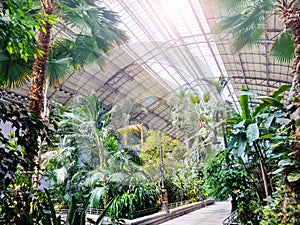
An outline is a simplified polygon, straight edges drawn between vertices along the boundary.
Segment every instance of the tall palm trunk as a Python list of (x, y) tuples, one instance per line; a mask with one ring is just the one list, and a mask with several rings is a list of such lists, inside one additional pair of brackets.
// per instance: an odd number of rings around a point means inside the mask
[[(33, 78), (30, 91), (29, 108), (30, 112), (34, 113), (38, 116), (41, 117), (42, 110), (43, 106), (44, 94), (44, 89), (46, 78), (46, 65), (48, 57), (48, 53), (51, 35), (52, 24), (46, 22), (44, 26), (45, 30), (39, 30), (38, 35), (38, 45), (44, 53), (42, 55), (38, 55), (34, 62), (33, 69)], [(49, 15), (53, 14), (53, 0), (41, 0), (42, 13)], [(39, 184), (39, 168), (37, 167), (35, 171), (34, 184), (35, 188), (38, 188)], [(39, 164), (40, 160), (41, 148), (42, 144), (40, 142), (38, 153), (37, 164)], [(35, 170), (34, 169), (32, 167), (31, 171)]]
[[(293, 34), (293, 38), (295, 42), (295, 56), (293, 69), (297, 76), (296, 82), (296, 86), (297, 102), (299, 110), (300, 108), (300, 8), (293, 8), (293, 7), (292, 3), (288, 4), (286, 2), (283, 6), (282, 16), (283, 24), (284, 24), (286, 28), (290, 28), (291, 29)], [(299, 165), (300, 161), (300, 126), (297, 126), (296, 129), (295, 139), (296, 141), (293, 147), (293, 149), (297, 152), (293, 157)], [(299, 112), (298, 118), (300, 118), (300, 114)], [(296, 185), (297, 187), (297, 184), (293, 184), (292, 186)]]
[[(33, 78), (31, 86), (29, 104), (29, 110), (39, 116), (40, 116), (43, 105), (43, 99), (44, 89), (46, 77), (46, 65), (48, 57), (48, 53), (51, 35), (50, 36), (52, 24), (46, 22), (44, 26), (45, 30), (43, 32), (41, 29), (38, 33), (38, 45), (44, 53), (42, 55), (38, 55), (34, 62), (33, 69)], [(49, 15), (53, 14), (53, 0), (41, 0), (42, 13)]]

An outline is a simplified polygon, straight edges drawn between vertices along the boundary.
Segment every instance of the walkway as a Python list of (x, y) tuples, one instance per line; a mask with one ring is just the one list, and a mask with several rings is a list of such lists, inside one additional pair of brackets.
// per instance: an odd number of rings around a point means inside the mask
[(213, 205), (208, 206), (182, 216), (177, 218), (173, 219), (161, 224), (162, 225), (221, 225), (223, 220), (229, 215), (231, 207), (231, 202), (229, 201), (225, 201), (223, 202), (217, 202)]

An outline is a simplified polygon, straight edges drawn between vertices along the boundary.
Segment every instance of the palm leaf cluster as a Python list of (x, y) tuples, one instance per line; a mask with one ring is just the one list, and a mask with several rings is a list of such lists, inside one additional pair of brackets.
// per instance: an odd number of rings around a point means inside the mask
[[(54, 14), (44, 18), (47, 22), (56, 23), (55, 29), (60, 29), (63, 27), (71, 29), (72, 35), (52, 40), (50, 47), (50, 51), (47, 63), (46, 73), (51, 84), (55, 83), (57, 80), (62, 79), (72, 71), (77, 70), (96, 61), (97, 60), (103, 67), (103, 60), (101, 60), (101, 56), (115, 46), (119, 45), (127, 41), (127, 37), (123, 31), (118, 28), (120, 21), (118, 15), (114, 12), (102, 7), (100, 1), (72, 0), (73, 1), (62, 0), (60, 1), (54, 1)], [(2, 18), (0, 22), (1, 43), (0, 56), (0, 61), (1, 81), (8, 87), (12, 88), (22, 85), (30, 80), (34, 58), (44, 53), (38, 47), (36, 41), (36, 34), (38, 30), (43, 28), (41, 18), (39, 1), (33, 0), (19, 1), (21, 0), (7, 0), (6, 4), (2, 4)]]
[(118, 133), (121, 134), (122, 144), (126, 147), (130, 146), (132, 147), (142, 143), (143, 141), (144, 125), (138, 118), (139, 116), (148, 112), (147, 108), (143, 107), (138, 101), (128, 98), (125, 98), (115, 105), (111, 111), (111, 123)]
[[(48, 166), (48, 171), (49, 179), (53, 182), (52, 187), (55, 187), (57, 193), (63, 196), (64, 201), (70, 200), (72, 195), (79, 199), (85, 198), (84, 200), (90, 202), (91, 206), (96, 207), (103, 207), (109, 198), (123, 194), (130, 189), (140, 188), (149, 181), (149, 177), (141, 169), (142, 161), (139, 152), (131, 148), (124, 148), (120, 141), (116, 137), (115, 132), (110, 124), (110, 112), (104, 109), (96, 94), (92, 94), (84, 97), (78, 96), (73, 104), (65, 107), (61, 107), (61, 119), (59, 125), (59, 134), (62, 138), (58, 148), (53, 153), (48, 152), (43, 155), (48, 155), (44, 164)], [(90, 198), (86, 199), (87, 194), (90, 194)], [(113, 207), (115, 207), (115, 201)]]
[[(216, 0), (215, 1), (221, 10), (221, 12), (224, 16), (220, 22), (214, 27), (214, 32), (218, 34), (225, 31), (233, 34), (231, 45), (231, 50), (235, 53), (241, 51), (244, 47), (256, 45), (260, 44), (264, 42), (267, 25), (267, 20), (273, 15), (277, 16), (283, 8), (282, 5), (288, 5), (288, 1), (268, 0), (258, 0), (260, 1), (251, 0), (243, 1), (227, 0), (222, 1)], [(272, 44), (270, 50), (270, 55), (272, 56), (281, 62), (288, 63), (295, 57), (294, 53), (295, 45), (291, 29), (283, 24), (284, 25), (281, 31)]]

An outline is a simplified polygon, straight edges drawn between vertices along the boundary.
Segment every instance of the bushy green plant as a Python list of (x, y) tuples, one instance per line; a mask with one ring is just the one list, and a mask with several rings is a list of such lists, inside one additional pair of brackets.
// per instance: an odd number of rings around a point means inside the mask
[(227, 143), (224, 150), (216, 154), (212, 162), (208, 163), (208, 168), (206, 172), (206, 178), (211, 188), (212, 194), (219, 198), (225, 199), (230, 196), (236, 201), (235, 207), (238, 211), (239, 215), (239, 221), (243, 224), (259, 224), (262, 217), (262, 213), (260, 209), (267, 204), (264, 200), (269, 198), (275, 191), (276, 182), (280, 181), (288, 187), (289, 183), (297, 181), (300, 177), (297, 169), (297, 165), (292, 157), (295, 152), (292, 152), (293, 141), (292, 136), (294, 132), (296, 115), (295, 108), (293, 104), (286, 106), (282, 103), (283, 93), (291, 87), (291, 85), (283, 85), (269, 96), (257, 96), (254, 98), (262, 101), (253, 108), (250, 107), (250, 98), (256, 95), (248, 91), (247, 87), (243, 85), (240, 100), (241, 113), (234, 113), (227, 121), (226, 137)]
[(155, 185), (146, 185), (138, 186), (130, 185), (132, 186), (126, 189), (128, 190), (118, 195), (113, 202), (111, 207), (109, 210), (108, 216), (113, 220), (117, 220), (121, 218), (130, 219), (138, 217), (137, 211), (157, 207), (158, 198), (160, 194)]
[(33, 179), (34, 169), (40, 165), (36, 164), (36, 157), (39, 147), (38, 139), (39, 141), (51, 144), (52, 131), (38, 118), (30, 114), (23, 105), (4, 102), (0, 102), (0, 121), (1, 127), (11, 128), (14, 131), (9, 135), (5, 134), (1, 128), (0, 137), (0, 222), (2, 224), (28, 225), (35, 224), (48, 224), (45, 222), (48, 215), (49, 209), (43, 192), (33, 188)]
[(267, 199), (268, 204), (263, 207), (262, 214), (262, 219), (261, 224), (264, 225), (289, 225), (300, 224), (300, 204), (297, 204), (294, 193), (286, 189), (285, 185), (278, 183), (276, 189), (277, 191), (273, 193), (273, 195)]

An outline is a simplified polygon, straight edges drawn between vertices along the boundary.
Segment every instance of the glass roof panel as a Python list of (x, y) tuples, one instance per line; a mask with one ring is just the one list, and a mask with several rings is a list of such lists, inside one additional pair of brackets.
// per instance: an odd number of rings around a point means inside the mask
[[(183, 87), (196, 88), (204, 94), (209, 91), (215, 93), (215, 101), (220, 99), (204, 79), (217, 80), (220, 74), (229, 79), (230, 83), (223, 92), (223, 99), (231, 100), (237, 105), (239, 91), (242, 84), (246, 84), (251, 89), (261, 94), (268, 94), (280, 85), (290, 83), (292, 79), (290, 65), (283, 65), (268, 56), (270, 45), (278, 32), (282, 27), (279, 19), (275, 16), (270, 16), (266, 25), (267, 29), (264, 40), (254, 48), (248, 48), (238, 53), (231, 53), (230, 48), (230, 40), (233, 35), (224, 34), (216, 36), (212, 34), (211, 30), (220, 19), (221, 15), (215, 7), (203, 3), (211, 1), (187, 0), (116, 0), (112, 1), (101, 1), (101, 4), (118, 13), (122, 22), (119, 27), (125, 30), (130, 39), (128, 43), (112, 50), (97, 62), (79, 71), (74, 72), (57, 86), (49, 90), (48, 95), (51, 101), (55, 99), (66, 105), (76, 93), (87, 94), (94, 89), (106, 106), (110, 106), (119, 102), (122, 98), (145, 99), (141, 104), (148, 105), (150, 113), (146, 115), (140, 115), (141, 119), (152, 124), (156, 128), (163, 128), (170, 133), (175, 135), (179, 132), (170, 126), (170, 121), (168, 101), (170, 95)], [(53, 38), (73, 37), (75, 31), (59, 23), (54, 26)], [(15, 95), (25, 99), (28, 95), (30, 84), (14, 91)], [(156, 101), (150, 104), (146, 97)], [(100, 64), (105, 60), (105, 64)]]

